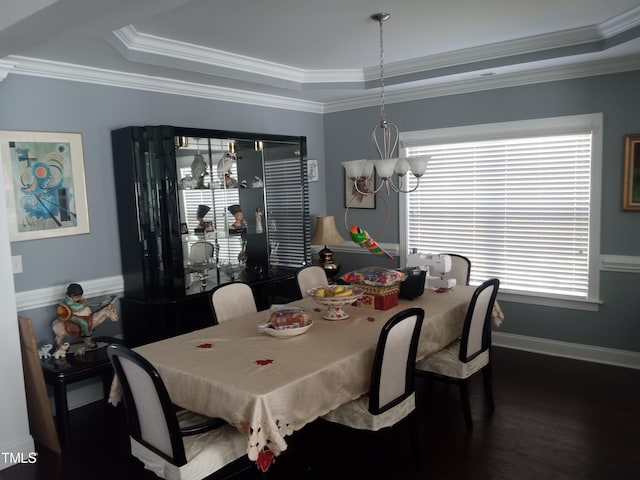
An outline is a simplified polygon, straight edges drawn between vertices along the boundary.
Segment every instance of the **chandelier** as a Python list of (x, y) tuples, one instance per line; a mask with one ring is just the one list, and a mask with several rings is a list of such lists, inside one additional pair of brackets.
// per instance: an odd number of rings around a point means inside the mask
[[(395, 156), (397, 151), (399, 139), (399, 133), (397, 125), (387, 121), (385, 117), (384, 92), (384, 58), (383, 23), (391, 17), (389, 13), (376, 13), (369, 17), (379, 23), (380, 45), (380, 61), (379, 65), (380, 79), (380, 120), (374, 126), (372, 130), (372, 140), (380, 158), (373, 160), (362, 159), (342, 162), (347, 176), (353, 183), (353, 189), (360, 195), (375, 195), (384, 187), (388, 195), (392, 191), (403, 193), (409, 193), (414, 191), (418, 188), (420, 179), (427, 167), (429, 156), (420, 156), (408, 158), (404, 156)], [(410, 171), (417, 179), (417, 183), (411, 190), (403, 189), (403, 179)], [(377, 188), (366, 189), (367, 181), (374, 173), (374, 168), (381, 181)], [(393, 179), (394, 174), (398, 176), (397, 183)]]

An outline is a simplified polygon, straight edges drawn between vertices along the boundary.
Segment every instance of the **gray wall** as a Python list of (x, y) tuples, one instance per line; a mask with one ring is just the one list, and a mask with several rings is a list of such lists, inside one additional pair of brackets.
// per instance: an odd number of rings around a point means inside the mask
[[(77, 279), (96, 279), (120, 274), (119, 251), (109, 130), (128, 125), (163, 124), (308, 136), (308, 157), (319, 159), (320, 181), (310, 184), (312, 214), (334, 214), (339, 228), (343, 228), (344, 206), (344, 174), (340, 161), (374, 157), (369, 131), (380, 115), (376, 107), (321, 115), (78, 83), (10, 75), (0, 85), (0, 129), (82, 132), (83, 138), (91, 230), (89, 235), (12, 243), (12, 255), (22, 255), (24, 272), (14, 276), (17, 293), (64, 284)], [(604, 138), (602, 222), (602, 254), (640, 256), (640, 213), (621, 211), (624, 133), (638, 133), (637, 113), (640, 109), (640, 97), (637, 93), (640, 71), (465, 94), (387, 105), (387, 119), (397, 122), (403, 131), (597, 112), (604, 112)], [(640, 299), (638, 274), (601, 272), (601, 297), (603, 304), (597, 313), (505, 302), (502, 307), (507, 316), (501, 332), (601, 347), (640, 352)], [(377, 210), (350, 210), (349, 223), (365, 225), (373, 234), (385, 215), (385, 203), (379, 199)], [(393, 195), (387, 199), (391, 213), (389, 228), (376, 240), (388, 243), (398, 243), (397, 198)], [(53, 307), (20, 313), (33, 317), (38, 337), (47, 335)], [(337, 254), (345, 270), (377, 262), (374, 256)]]
[[(111, 130), (130, 125), (168, 125), (289, 135), (303, 135), (307, 137), (308, 157), (324, 159), (324, 152), (322, 115), (239, 104), (80, 83), (13, 75), (9, 75), (0, 84), (0, 129), (78, 132), (82, 134), (91, 234), (11, 243), (11, 254), (22, 256), (23, 273), (14, 275), (16, 293), (67, 284), (73, 281), (97, 279), (120, 275), (121, 271), (110, 134)], [(48, 325), (55, 317), (55, 305), (48, 308), (19, 312), (32, 318), (39, 344), (53, 339)], [(324, 165), (320, 159), (320, 181), (310, 184), (311, 214), (324, 214)], [(108, 335), (120, 333), (120, 326), (107, 321), (97, 334)], [(89, 299), (91, 303), (97, 303), (98, 299)]]
[[(397, 123), (401, 131), (407, 131), (600, 112), (604, 113), (602, 195), (601, 254), (632, 256), (640, 256), (640, 212), (626, 212), (621, 209), (624, 153), (624, 134), (639, 133), (640, 96), (638, 92), (640, 72), (617, 74), (509, 88), (386, 105), (387, 120)], [(640, 277), (632, 273), (601, 272), (601, 299), (603, 303), (598, 312), (590, 312), (506, 302), (501, 304), (506, 315), (501, 332), (593, 346), (640, 352)], [(370, 131), (380, 114), (376, 107), (325, 115), (325, 151), (328, 171), (332, 172), (334, 181), (327, 184), (327, 210), (341, 220), (344, 214), (344, 173), (340, 161), (376, 157), (371, 143)], [(378, 201), (376, 210), (349, 210), (349, 223), (365, 226), (372, 234), (384, 219), (385, 203)], [(391, 243), (399, 243), (397, 193), (387, 198), (391, 213), (389, 228), (375, 240)], [(361, 266), (363, 258), (337, 254), (343, 271)], [(370, 255), (368, 264), (376, 264), (380, 260)]]

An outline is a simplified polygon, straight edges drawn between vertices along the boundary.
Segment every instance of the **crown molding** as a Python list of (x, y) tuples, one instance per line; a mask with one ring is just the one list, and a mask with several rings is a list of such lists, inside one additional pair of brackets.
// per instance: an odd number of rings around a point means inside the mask
[(140, 32), (131, 24), (113, 32), (106, 38), (124, 58), (138, 62), (171, 66), (177, 62), (184, 66), (191, 66), (194, 71), (203, 71), (202, 65), (208, 66), (212, 72), (234, 70), (252, 76), (256, 75), (294, 83), (298, 85), (320, 83), (351, 83), (364, 81), (363, 71), (359, 69), (325, 70), (305, 70), (277, 63), (202, 46), (151, 35)]
[[(399, 76), (478, 63), (498, 59), (550, 51), (556, 51), (560, 49), (582, 45), (597, 44), (604, 39), (596, 27), (579, 28), (486, 45), (463, 49), (400, 62), (385, 64), (385, 76), (391, 78), (395, 76)], [(379, 74), (379, 66), (366, 68), (364, 77), (367, 81), (376, 79)]]
[(15, 63), (13, 62), (9, 62), (5, 60), (0, 60), (0, 81), (4, 80), (10, 72), (14, 70), (15, 68)]
[[(629, 71), (640, 70), (640, 59), (637, 55), (580, 64), (567, 65), (535, 69), (529, 71), (468, 78), (456, 81), (406, 89), (385, 93), (385, 103), (390, 104), (417, 100), (503, 88), (571, 79), (617, 73)], [(362, 96), (344, 101), (328, 102), (324, 104), (324, 112), (329, 113), (379, 105), (379, 95), (373, 94)]]
[(636, 27), (640, 26), (640, 5), (639, 5), (619, 15), (600, 23), (597, 27), (601, 34), (605, 38), (610, 38), (616, 35), (618, 35)]
[[(308, 83), (330, 83), (337, 86), (343, 83), (358, 83), (377, 80), (380, 66), (373, 66), (362, 69), (334, 70), (306, 70), (220, 50), (214, 49), (139, 32), (132, 24), (112, 32), (108, 39), (125, 59), (157, 65), (172, 66), (177, 62), (196, 71), (214, 68), (210, 73), (222, 71), (234, 71), (249, 75), (256, 75), (293, 83), (299, 89)], [(567, 30), (459, 50), (385, 65), (385, 73), (389, 79), (398, 76), (421, 73), (504, 58), (549, 51), (557, 51), (564, 48), (591, 45), (592, 50), (602, 50), (603, 32), (615, 34), (640, 23), (639, 8), (632, 12), (626, 12), (622, 19), (612, 19), (606, 28), (591, 26)], [(273, 83), (265, 79), (266, 84)]]
[(205, 99), (300, 111), (315, 113), (323, 113), (323, 103), (315, 102), (273, 95), (257, 93), (234, 89), (187, 82), (166, 78), (129, 73), (33, 58), (17, 56), (6, 57), (15, 65), (11, 73), (72, 81), (82, 82), (168, 94), (188, 96)]
[[(179, 41), (138, 32), (134, 26), (130, 25), (113, 32), (111, 36), (107, 38), (110, 42), (126, 59), (156, 65), (171, 66), (177, 61), (183, 64), (194, 64), (218, 67), (225, 70), (235, 70), (245, 73), (256, 74), (302, 84), (305, 76), (304, 70), (259, 59)], [(202, 71), (202, 66), (193, 68), (193, 70)], [(167, 61), (157, 60), (163, 58)]]
[[(168, 94), (188, 96), (205, 99), (322, 114), (374, 106), (378, 105), (379, 93), (356, 94), (350, 99), (324, 103), (201, 84), (191, 83), (172, 79), (142, 75), (26, 57), (10, 56), (0, 61), (0, 82), (8, 73), (82, 82)], [(386, 92), (385, 99), (386, 104), (404, 102), (444, 96), (577, 78), (640, 70), (640, 58), (635, 55), (613, 59), (577, 64), (534, 69), (524, 72), (473, 77), (455, 81), (424, 86), (404, 88)]]

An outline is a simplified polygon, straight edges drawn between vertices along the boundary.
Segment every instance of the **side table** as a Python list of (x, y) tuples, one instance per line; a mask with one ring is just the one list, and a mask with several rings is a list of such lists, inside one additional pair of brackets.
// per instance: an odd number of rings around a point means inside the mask
[[(67, 385), (85, 379), (100, 375), (102, 376), (104, 397), (106, 402), (113, 377), (113, 369), (107, 354), (107, 350), (104, 345), (97, 349), (88, 351), (83, 355), (68, 354), (65, 358), (56, 359), (52, 358), (41, 360), (45, 383), (53, 387), (55, 408), (55, 416), (58, 433), (61, 444), (68, 444), (70, 440), (70, 423), (67, 398)], [(121, 339), (110, 337), (94, 337), (94, 341), (100, 345), (112, 343), (122, 343)]]

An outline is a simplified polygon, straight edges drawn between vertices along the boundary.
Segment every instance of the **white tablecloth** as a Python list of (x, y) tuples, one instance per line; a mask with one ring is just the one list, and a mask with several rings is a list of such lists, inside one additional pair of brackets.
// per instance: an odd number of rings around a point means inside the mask
[[(254, 461), (265, 447), (278, 456), (287, 446), (285, 437), (342, 404), (360, 396), (368, 391), (372, 361), (379, 333), (386, 320), (399, 311), (412, 306), (426, 309), (417, 358), (433, 353), (455, 340), (461, 333), (464, 318), (474, 287), (458, 286), (445, 292), (425, 291), (424, 295), (412, 301), (400, 300), (400, 305), (384, 311), (348, 306), (343, 308), (351, 317), (337, 322), (321, 319), (325, 309), (309, 298), (291, 303), (306, 309), (314, 323), (308, 332), (300, 336), (284, 339), (275, 338), (258, 332), (257, 324), (269, 316), (267, 311), (241, 317), (222, 324), (135, 348), (158, 369), (175, 404), (205, 415), (222, 418), (248, 435), (248, 457)], [(115, 388), (110, 402), (118, 402)]]

